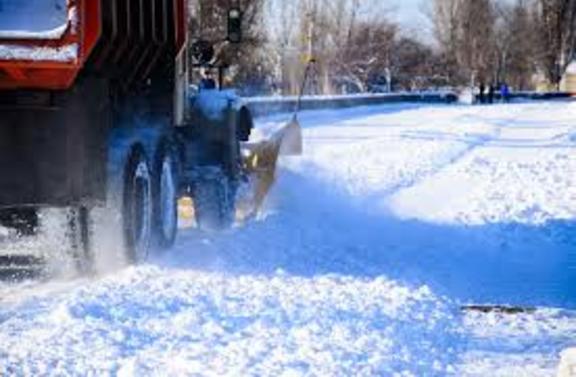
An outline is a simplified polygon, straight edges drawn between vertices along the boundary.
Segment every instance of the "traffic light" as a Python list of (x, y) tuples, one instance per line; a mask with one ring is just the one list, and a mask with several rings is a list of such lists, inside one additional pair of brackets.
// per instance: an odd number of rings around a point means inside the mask
[(227, 40), (231, 43), (240, 43), (242, 40), (242, 15), (243, 17), (242, 11), (238, 8), (234, 7), (229, 9), (228, 14), (228, 35)]

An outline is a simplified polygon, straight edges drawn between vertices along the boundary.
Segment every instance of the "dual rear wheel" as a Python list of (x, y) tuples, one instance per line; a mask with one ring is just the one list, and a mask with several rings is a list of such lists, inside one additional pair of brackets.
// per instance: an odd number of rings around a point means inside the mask
[(175, 158), (168, 144), (164, 144), (159, 150), (153, 163), (155, 167), (152, 171), (150, 162), (140, 148), (134, 149), (127, 162), (124, 175), (125, 179), (122, 197), (122, 222), (124, 246), (128, 263), (139, 263), (147, 259), (151, 249), (162, 250), (172, 247), (175, 241), (178, 226), (177, 213), (178, 182), (176, 175), (176, 163)]
[[(169, 249), (174, 245), (178, 228), (178, 201), (180, 184), (177, 156), (171, 143), (162, 143), (152, 161), (147, 156), (142, 147), (134, 147), (125, 161), (122, 180), (109, 182), (108, 205), (100, 210), (101, 216), (91, 216), (87, 248), (95, 270), (108, 269), (110, 265), (117, 267), (127, 264), (137, 264), (147, 260), (152, 250), (156, 251)], [(236, 190), (232, 180), (219, 168), (213, 168), (210, 174), (204, 175), (194, 183), (192, 191), (196, 218), (196, 222), (201, 230), (217, 231), (229, 228), (234, 224)], [(121, 259), (125, 263), (117, 263)]]
[[(63, 256), (48, 272), (58, 274), (76, 271), (82, 274), (103, 273), (116, 270), (130, 264), (142, 263), (148, 259), (152, 251), (166, 250), (174, 245), (178, 228), (178, 213), (177, 202), (180, 190), (178, 158), (172, 145), (167, 142), (158, 147), (153, 160), (149, 159), (143, 148), (136, 146), (110, 170), (106, 205), (92, 208), (85, 207), (54, 210), (11, 212), (5, 212), (0, 223), (13, 225), (21, 235), (45, 234), (50, 236), (55, 230), (67, 228), (63, 237), (49, 237), (50, 242), (44, 246)], [(219, 168), (214, 167), (191, 185), (197, 225), (200, 229), (210, 231), (228, 229), (234, 223), (235, 205), (235, 187), (232, 180)], [(73, 261), (70, 271), (62, 262)]]
[(148, 158), (143, 148), (135, 145), (117, 169), (111, 169), (108, 184), (107, 202), (105, 206), (90, 209), (86, 220), (80, 226), (88, 235), (81, 246), (84, 251), (83, 259), (88, 261), (83, 269), (92, 272), (100, 273), (120, 268), (128, 264), (137, 264), (147, 260), (152, 250), (162, 250), (170, 248), (175, 242), (177, 230), (177, 204), (178, 186), (176, 160), (169, 143), (165, 143), (158, 150), (152, 161)]

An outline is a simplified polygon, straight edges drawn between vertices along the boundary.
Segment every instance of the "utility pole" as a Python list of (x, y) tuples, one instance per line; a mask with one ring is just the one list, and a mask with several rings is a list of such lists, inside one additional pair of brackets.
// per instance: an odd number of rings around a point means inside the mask
[(306, 66), (306, 70), (305, 74), (312, 92), (312, 94), (317, 94), (317, 73), (315, 67), (310, 67), (311, 62), (315, 61), (315, 36), (316, 28), (317, 6), (316, 2), (308, 2), (309, 6), (307, 14), (307, 20), (305, 40), (305, 51), (304, 63)]
[[(319, 36), (319, 34), (326, 31), (319, 8), (318, 1), (315, 0), (301, 1), (301, 12), (304, 16), (300, 26), (300, 43), (299, 47), (301, 62), (305, 68), (303, 76), (301, 76), (306, 84), (300, 88), (300, 91), (312, 95), (324, 93), (331, 93), (330, 69), (326, 65), (328, 59), (319, 59), (319, 54), (323, 54), (324, 51), (318, 49), (326, 48)], [(299, 69), (299, 73), (303, 72)], [(325, 55), (320, 56), (325, 58)]]

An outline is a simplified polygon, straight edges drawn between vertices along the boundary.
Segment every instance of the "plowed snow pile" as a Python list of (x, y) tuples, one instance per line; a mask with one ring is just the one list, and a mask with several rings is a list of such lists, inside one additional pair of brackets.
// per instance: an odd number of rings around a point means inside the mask
[[(553, 376), (562, 348), (576, 345), (576, 224), (576, 105), (567, 102), (500, 105), (485, 107), (400, 105), (327, 112), (310, 112), (303, 115), (305, 156), (284, 161), (279, 180), (261, 219), (220, 235), (208, 235), (184, 230), (175, 249), (147, 264), (99, 279), (47, 284), (28, 283), (0, 286), (0, 375), (192, 375), (269, 376), (288, 375), (445, 376)], [(495, 304), (534, 308), (507, 313), (460, 310), (468, 304)], [(277, 120), (271, 118), (259, 122), (264, 131)]]

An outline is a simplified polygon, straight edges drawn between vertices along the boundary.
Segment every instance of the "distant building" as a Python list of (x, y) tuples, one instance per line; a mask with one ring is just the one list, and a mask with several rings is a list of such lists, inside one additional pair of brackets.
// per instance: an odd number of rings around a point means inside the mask
[(551, 91), (555, 90), (554, 86), (549, 82), (544, 73), (544, 72), (539, 70), (539, 71), (532, 76), (532, 83), (534, 88), (539, 92), (544, 92)]
[[(560, 83), (560, 91), (573, 93), (576, 94), (576, 59), (568, 66), (564, 74)], [(557, 89), (555, 85), (551, 84), (548, 80), (545, 74), (541, 70), (532, 76), (532, 82), (536, 90), (541, 92), (550, 91), (554, 91)]]
[(560, 86), (561, 91), (564, 91), (576, 94), (576, 61), (575, 59), (568, 67), (562, 79), (561, 84), (561, 88)]

